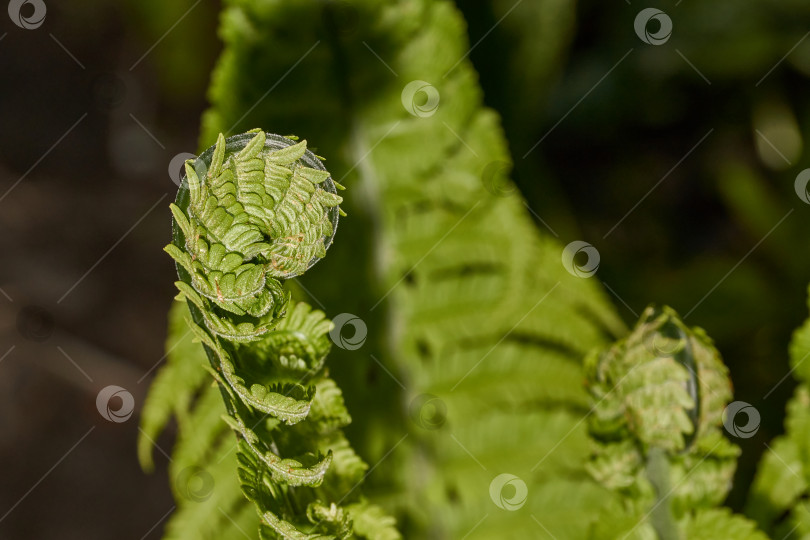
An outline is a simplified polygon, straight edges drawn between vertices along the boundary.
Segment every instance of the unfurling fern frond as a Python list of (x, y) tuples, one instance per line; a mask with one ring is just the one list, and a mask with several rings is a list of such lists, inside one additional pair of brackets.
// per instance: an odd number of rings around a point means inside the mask
[(232, 341), (256, 341), (280, 321), (289, 296), (283, 289), (279, 280), (298, 276), (323, 257), (334, 236), (341, 199), (336, 193), (336, 186), (318, 158), (306, 150), (306, 140), (295, 144), (294, 140), (257, 131), (229, 138), (219, 135), (216, 145), (192, 164), (189, 160), (185, 166), (186, 178), (176, 204), (171, 205), (175, 225), (174, 240), (166, 249), (189, 277), (176, 283), (182, 294), (199, 309), (210, 332)]
[[(190, 307), (189, 332), (204, 347), (209, 366), (205, 366), (218, 385), (225, 407), (215, 405), (210, 390), (203, 390), (191, 413), (191, 401), (204, 373), (197, 354), (184, 350), (195, 362), (173, 361), (162, 370), (145, 409), (140, 454), (145, 467), (151, 466), (150, 441), (159, 434), (173, 409), (183, 423), (172, 469), (216, 471), (218, 479), (232, 488), (239, 486), (247, 500), (220, 502), (241, 517), (249, 500), (257, 508), (260, 538), (324, 539), (329, 538), (399, 538), (391, 521), (378, 508), (368, 505), (355, 489), (368, 468), (349, 446), (340, 429), (351, 422), (339, 389), (323, 370), (333, 323), (304, 303), (292, 304), (281, 280), (300, 275), (324, 256), (334, 236), (341, 199), (336, 193), (337, 186), (316, 156), (301, 142), (256, 130), (226, 139), (220, 134), (216, 144), (194, 161), (186, 162), (185, 177), (172, 210), (174, 218), (173, 241), (165, 250), (177, 261), (179, 295)], [(193, 506), (204, 501), (177, 497), (179, 509), (167, 530), (173, 538), (199, 538), (205, 535), (183, 527), (193, 520), (196, 527), (213, 517)], [(206, 434), (195, 449), (187, 438), (195, 432)], [(229, 426), (236, 434), (238, 442), (222, 438), (221, 432)], [(199, 412), (204, 425), (196, 426), (192, 417)], [(210, 412), (220, 416), (225, 421), (214, 424)], [(230, 469), (232, 481), (224, 475), (223, 461)], [(205, 449), (213, 446), (223, 450), (209, 454)], [(170, 394), (179, 390), (182, 400)], [(229, 519), (231, 514), (216, 505)], [(356, 515), (359, 528), (352, 527)]]
[[(627, 538), (657, 538), (661, 539), (696, 538), (694, 530), (708, 518), (706, 512), (718, 512), (714, 507), (722, 503), (730, 489), (739, 449), (722, 435), (723, 411), (732, 394), (728, 371), (703, 329), (687, 327), (672, 309), (649, 306), (645, 311), (633, 331), (608, 349), (591, 353), (586, 360), (587, 382), (593, 405), (588, 421), (594, 449), (587, 468), (596, 480), (621, 496), (623, 508), (610, 510), (625, 518), (601, 522), (595, 531), (594, 538), (614, 538), (622, 532)], [(750, 531), (748, 538), (764, 538), (751, 523), (739, 516), (726, 516), (740, 530)], [(706, 534), (705, 538), (725, 538)]]

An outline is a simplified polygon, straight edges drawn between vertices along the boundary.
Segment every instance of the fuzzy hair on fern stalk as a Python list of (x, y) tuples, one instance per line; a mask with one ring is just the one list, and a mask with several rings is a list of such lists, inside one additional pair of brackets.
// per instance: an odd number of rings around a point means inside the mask
[[(186, 300), (191, 316), (187, 320), (195, 339), (203, 345), (209, 363), (206, 367), (218, 385), (225, 407), (224, 421), (237, 435), (238, 476), (244, 496), (254, 504), (260, 518), (259, 537), (308, 540), (334, 538), (399, 538), (391, 518), (364, 500), (356, 489), (367, 468), (351, 448), (340, 429), (351, 421), (338, 388), (323, 366), (331, 345), (328, 335), (334, 324), (304, 303), (293, 303), (283, 285), (284, 280), (301, 275), (324, 256), (334, 237), (342, 200), (323, 160), (307, 149), (307, 142), (254, 130), (227, 139), (220, 133), (216, 145), (185, 165), (185, 175), (175, 203), (171, 205), (174, 240), (164, 249), (177, 262), (179, 299)], [(146, 403), (143, 434), (159, 431), (152, 412)], [(178, 500), (179, 512), (184, 512), (183, 502)]]

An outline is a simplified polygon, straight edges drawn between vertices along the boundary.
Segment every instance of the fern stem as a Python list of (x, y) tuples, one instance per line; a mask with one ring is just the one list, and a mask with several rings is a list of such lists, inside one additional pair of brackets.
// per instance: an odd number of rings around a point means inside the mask
[(650, 512), (650, 521), (660, 540), (680, 540), (680, 536), (671, 511), (670, 498), (671, 490), (669, 479), (669, 461), (665, 450), (658, 448), (651, 448), (648, 453), (645, 470), (647, 477), (656, 491), (656, 501)]

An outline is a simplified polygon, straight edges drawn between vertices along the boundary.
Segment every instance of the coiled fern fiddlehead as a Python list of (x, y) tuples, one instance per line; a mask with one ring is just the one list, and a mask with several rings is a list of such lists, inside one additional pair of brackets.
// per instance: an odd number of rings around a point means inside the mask
[(324, 256), (337, 230), (341, 186), (333, 181), (321, 162), (302, 142), (256, 130), (226, 139), (220, 133), (216, 145), (185, 165), (185, 175), (175, 203), (170, 206), (173, 216), (173, 241), (165, 249), (177, 263), (179, 298), (186, 299), (191, 313), (190, 326), (211, 360), (209, 370), (219, 385), (228, 412), (223, 418), (238, 436), (239, 477), (245, 496), (255, 504), (261, 518), (260, 537), (301, 539), (346, 538), (353, 534), (370, 538), (398, 538), (391, 519), (353, 493), (367, 467), (351, 449), (340, 429), (350, 422), (341, 393), (324, 369), (332, 323), (304, 303), (293, 304), (282, 280), (300, 275)]
[(680, 522), (696, 509), (711, 508), (722, 503), (730, 489), (739, 449), (722, 434), (723, 413), (732, 391), (727, 369), (706, 333), (701, 328), (688, 328), (671, 308), (650, 306), (643, 313), (638, 323), (629, 335), (605, 350), (593, 352), (586, 359), (587, 386), (593, 401), (592, 413), (589, 417), (589, 430), (593, 443), (593, 455), (587, 467), (596, 481), (621, 495), (627, 515), (633, 515), (625, 534), (636, 533), (638, 538), (656, 537), (662, 540), (682, 538)]

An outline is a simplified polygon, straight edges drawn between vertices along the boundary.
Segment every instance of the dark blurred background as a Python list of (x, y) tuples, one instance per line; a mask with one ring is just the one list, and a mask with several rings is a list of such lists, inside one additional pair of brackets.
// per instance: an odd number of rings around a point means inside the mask
[[(598, 275), (628, 323), (651, 301), (671, 305), (714, 338), (733, 375), (736, 398), (754, 404), (764, 416), (758, 436), (738, 441), (744, 452), (729, 504), (738, 509), (760, 453), (781, 428), (784, 405), (792, 389), (786, 350), (791, 331), (805, 318), (810, 259), (805, 250), (810, 208), (793, 190), (797, 173), (810, 166), (803, 139), (810, 123), (810, 38), (810, 4), (789, 0), (743, 6), (734, 1), (654, 3), (674, 21), (672, 38), (660, 46), (646, 44), (633, 32), (633, 19), (644, 6), (625, 2), (506, 1), (458, 2), (469, 24), (471, 54), (489, 105), (501, 113), (516, 167), (514, 176), (538, 225), (564, 242), (583, 238), (598, 248), (602, 260)], [(169, 165), (177, 154), (197, 151), (198, 126), (210, 73), (220, 48), (216, 34), (218, 2), (86, 1), (66, 5), (49, 2), (43, 24), (33, 29), (20, 28), (0, 12), (0, 372), (0, 539), (159, 538), (162, 521), (173, 506), (165, 473), (166, 458), (158, 453), (158, 471), (142, 474), (135, 456), (138, 411), (154, 372), (163, 359), (167, 309), (174, 295), (172, 263), (161, 251), (169, 237), (168, 203), (176, 189)], [(129, 422), (104, 421), (95, 407), (97, 391), (111, 383), (126, 388), (135, 398), (136, 410)], [(171, 430), (157, 444), (169, 451)], [(21, 6), (26, 18), (36, 11), (31, 3)]]
[[(150, 476), (141, 471), (135, 455), (138, 410), (163, 354), (167, 310), (174, 295), (173, 266), (161, 248), (170, 239), (168, 205), (177, 189), (167, 169), (175, 154), (196, 151), (199, 117), (206, 104), (205, 89), (220, 46), (215, 32), (219, 7), (217, 2), (89, 1), (65, 3), (48, 2), (44, 24), (32, 31), (16, 27), (5, 12), (0, 13), (0, 124), (0, 258), (0, 386), (0, 539), (160, 538), (162, 520), (173, 505), (165, 469), (167, 458), (156, 452), (158, 470)], [(126, 388), (135, 397), (136, 413), (125, 423), (105, 421), (96, 409), (95, 395), (110, 383)], [(171, 433), (160, 446), (171, 449)]]

